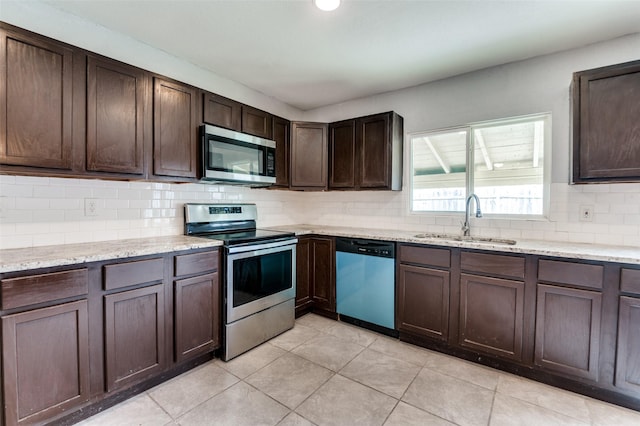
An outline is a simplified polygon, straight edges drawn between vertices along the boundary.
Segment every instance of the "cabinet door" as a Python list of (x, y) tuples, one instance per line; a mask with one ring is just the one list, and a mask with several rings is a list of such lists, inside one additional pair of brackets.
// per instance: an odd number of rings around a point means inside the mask
[(220, 346), (220, 320), (221, 314), (219, 281), (217, 272), (187, 279), (175, 281), (175, 294), (174, 298), (175, 310), (175, 353), (176, 363), (210, 351)]
[(313, 238), (312, 242), (313, 248), (313, 291), (312, 298), (314, 302), (314, 307), (331, 312), (335, 312), (336, 308), (335, 303), (335, 251), (334, 240), (330, 238)]
[(153, 174), (164, 176), (188, 178), (195, 178), (197, 173), (196, 157), (197, 143), (197, 116), (196, 112), (197, 104), (196, 98), (197, 90), (193, 87), (156, 78), (154, 84), (154, 103)]
[(433, 338), (444, 341), (448, 340), (449, 314), (450, 272), (441, 270), (407, 265), (402, 265), (398, 269), (399, 273), (397, 287), (398, 313), (398, 326), (399, 330)]
[(311, 291), (312, 279), (311, 273), (313, 262), (311, 255), (313, 252), (310, 238), (299, 238), (296, 248), (296, 312), (299, 314), (305, 311), (313, 303)]
[(288, 187), (289, 185), (290, 148), (290, 122), (284, 119), (277, 117), (273, 117), (273, 138), (276, 143), (276, 186), (283, 187)]
[(522, 361), (524, 309), (524, 282), (465, 274), (461, 274), (460, 283), (460, 327), (459, 342), (461, 346), (467, 347), (518, 361)]
[(292, 128), (291, 141), (291, 189), (309, 189), (322, 190), (327, 188), (328, 151), (327, 134), (328, 124), (301, 122), (293, 122), (291, 128)]
[(535, 347), (535, 364), (541, 367), (558, 372), (597, 381), (598, 375), (598, 367), (602, 296), (599, 292), (574, 289), (538, 284)]
[(162, 284), (104, 296), (105, 308), (105, 338), (106, 390), (111, 391), (121, 388), (150, 376), (157, 374), (163, 369), (165, 364), (164, 327), (165, 316), (164, 309), (164, 287)]
[(141, 175), (143, 171), (143, 162), (145, 111), (149, 109), (147, 98), (148, 74), (140, 69), (108, 59), (88, 56), (87, 65), (87, 170), (94, 171)]
[(573, 174), (575, 182), (618, 180), (640, 180), (640, 119), (640, 60), (628, 63), (576, 73), (574, 77), (574, 106), (573, 110), (574, 132), (573, 136), (574, 152), (574, 167)]
[(40, 424), (54, 416), (80, 405), (89, 399), (89, 367), (88, 360), (89, 348), (87, 304), (84, 300), (2, 317), (2, 350), (5, 421), (7, 425), (24, 424)]
[(334, 189), (354, 189), (356, 186), (356, 147), (355, 120), (348, 120), (343, 122), (333, 123), (329, 126), (329, 188)]
[(268, 139), (272, 139), (272, 116), (266, 112), (249, 106), (243, 105), (242, 108), (242, 132)]
[(390, 132), (390, 113), (381, 114), (357, 119), (357, 142), (358, 146), (357, 150), (359, 154), (358, 161), (358, 183), (361, 188), (389, 188), (391, 185), (391, 160), (392, 152)]
[[(28, 166), (66, 170), (71, 170), (73, 165), (72, 156), (73, 76), (74, 52), (70, 47), (39, 36), (0, 29), (0, 132), (0, 163), (10, 165)], [(76, 108), (85, 107), (78, 104)]]
[(242, 105), (238, 102), (212, 93), (204, 93), (203, 108), (203, 122), (213, 125), (226, 128), (237, 131), (241, 131), (242, 109)]
[(640, 394), (640, 326), (640, 298), (624, 297), (620, 297), (619, 321), (618, 326), (618, 339), (615, 380), (615, 386), (627, 390)]

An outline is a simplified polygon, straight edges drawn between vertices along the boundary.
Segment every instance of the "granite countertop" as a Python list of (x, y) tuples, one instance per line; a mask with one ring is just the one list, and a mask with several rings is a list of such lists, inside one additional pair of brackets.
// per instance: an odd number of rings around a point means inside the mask
[(154, 254), (210, 247), (221, 246), (222, 241), (179, 235), (171, 236), (142, 238), (85, 243), (47, 246), (0, 250), (0, 273), (20, 271), (41, 268), (76, 264)]
[(535, 240), (517, 239), (515, 246), (491, 241), (486, 242), (460, 241), (441, 238), (417, 238), (418, 231), (402, 231), (383, 229), (371, 229), (329, 226), (301, 225), (293, 225), (268, 228), (292, 232), (298, 235), (312, 234), (342, 237), (363, 238), (402, 242), (486, 250), (509, 253), (521, 253), (557, 257), (632, 264), (640, 265), (640, 247), (618, 246)]
[[(519, 253), (640, 265), (640, 248), (623, 246), (615, 246), (534, 240), (518, 240), (514, 246), (492, 241), (482, 242), (468, 241), (431, 237), (417, 238), (418, 231), (403, 231), (384, 229), (372, 229), (301, 224), (297, 225), (271, 227), (266, 229), (294, 232), (299, 236), (311, 234), (344, 237), (372, 239), (450, 247), (477, 249), (509, 253)], [(20, 271), (40, 268), (60, 266), (185, 250), (221, 246), (221, 241), (178, 235), (172, 236), (129, 239), (87, 243), (0, 250), (0, 273)]]

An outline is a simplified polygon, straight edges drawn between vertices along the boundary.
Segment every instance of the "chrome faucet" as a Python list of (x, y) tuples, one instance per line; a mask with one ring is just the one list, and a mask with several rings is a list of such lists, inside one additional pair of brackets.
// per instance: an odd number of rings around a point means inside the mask
[(476, 194), (472, 193), (467, 197), (466, 202), (465, 217), (465, 221), (462, 226), (463, 236), (470, 236), (470, 223), (469, 219), (470, 213), (470, 204), (472, 199), (475, 199), (476, 207), (476, 212), (475, 216), (480, 219), (482, 216), (479, 199)]

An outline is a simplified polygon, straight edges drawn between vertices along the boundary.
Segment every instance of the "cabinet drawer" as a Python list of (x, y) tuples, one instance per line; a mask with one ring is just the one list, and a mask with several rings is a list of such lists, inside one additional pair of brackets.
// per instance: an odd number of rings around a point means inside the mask
[(461, 256), (461, 269), (467, 271), (487, 274), (515, 278), (520, 279), (524, 279), (525, 267), (525, 261), (524, 257), (497, 255), (462, 251)]
[(426, 247), (407, 245), (400, 245), (400, 252), (399, 254), (400, 262), (434, 266), (448, 268), (450, 267), (450, 250)]
[(640, 294), (640, 269), (634, 269), (622, 268), (621, 271), (620, 290), (624, 292)]
[(0, 285), (0, 297), (2, 310), (12, 309), (35, 304), (48, 302), (71, 297), (87, 294), (88, 290), (88, 273), (87, 269), (79, 269), (75, 270), (14, 278), (1, 280)]
[(573, 285), (597, 289), (602, 289), (603, 285), (603, 266), (562, 261), (546, 260), (540, 260), (538, 267), (538, 280), (546, 282)]
[(205, 272), (214, 271), (218, 269), (219, 256), (218, 249), (214, 251), (210, 251), (198, 253), (175, 256), (175, 276), (180, 276), (192, 274), (197, 274)]
[(129, 262), (104, 266), (104, 290), (109, 290), (148, 283), (152, 283), (162, 281), (164, 277), (164, 263), (162, 258), (153, 259)]

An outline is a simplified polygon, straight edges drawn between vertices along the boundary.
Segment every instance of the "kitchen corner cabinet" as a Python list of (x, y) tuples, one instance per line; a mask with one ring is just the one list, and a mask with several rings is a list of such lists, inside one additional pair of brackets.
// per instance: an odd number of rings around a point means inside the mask
[(273, 139), (276, 143), (276, 181), (275, 186), (284, 188), (288, 188), (290, 183), (289, 175), (290, 159), (290, 122), (282, 118), (274, 116), (272, 125), (273, 131)]
[(535, 339), (535, 365), (567, 375), (594, 381), (598, 380), (600, 337), (602, 310), (603, 266), (543, 259), (539, 261), (538, 270), (536, 328)]
[(405, 332), (446, 342), (449, 337), (450, 281), (450, 272), (451, 254), (449, 249), (400, 244), (398, 250), (397, 301), (398, 312), (397, 317), (398, 331)]
[(87, 295), (88, 281), (87, 269), (82, 268), (72, 270), (2, 279), (0, 285), (2, 311), (14, 312), (0, 316), (2, 328), (2, 393), (4, 412), (4, 424), (0, 414), (0, 423), (8, 426), (20, 424), (40, 424), (52, 417), (81, 406), (89, 400), (89, 351)]
[(403, 118), (394, 112), (388, 112), (329, 124), (329, 189), (394, 190), (402, 190), (402, 180)]
[(142, 176), (144, 172), (144, 140), (145, 124), (151, 122), (147, 116), (151, 109), (149, 93), (149, 74), (142, 70), (113, 60), (92, 55), (87, 56), (87, 102), (86, 169), (90, 172), (104, 172)]
[(83, 58), (76, 49), (62, 43), (24, 31), (16, 31), (4, 24), (0, 24), (0, 125), (0, 163), (4, 165), (29, 167), (56, 172), (71, 172), (74, 168), (73, 154), (74, 148), (74, 123), (79, 120), (74, 105), (74, 91), (84, 91), (83, 87), (74, 87), (75, 81), (83, 81), (76, 72), (82, 65)]
[(620, 291), (625, 295), (619, 297), (619, 307), (617, 353), (616, 363), (615, 382), (616, 387), (633, 393), (638, 396), (640, 395), (640, 327), (637, 326), (640, 322), (640, 269), (621, 268)]
[(640, 90), (640, 60), (621, 64), (574, 73), (572, 86), (573, 106), (573, 183), (632, 181), (640, 181)]
[(335, 243), (332, 237), (300, 237), (297, 248), (297, 253), (296, 301), (296, 314), (299, 315), (312, 309), (330, 315), (335, 314), (336, 310), (335, 289)]
[(192, 86), (156, 77), (154, 81), (153, 114), (153, 175), (174, 178), (188, 181), (195, 180), (197, 175), (197, 162), (198, 104), (198, 90)]
[(326, 190), (328, 182), (328, 142), (327, 137), (328, 125), (323, 123), (299, 122), (292, 122), (291, 127), (291, 143), (290, 154), (291, 158), (290, 175), (290, 188), (301, 190)]

